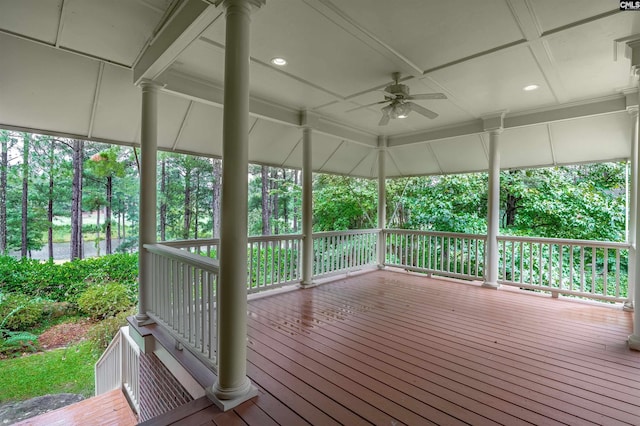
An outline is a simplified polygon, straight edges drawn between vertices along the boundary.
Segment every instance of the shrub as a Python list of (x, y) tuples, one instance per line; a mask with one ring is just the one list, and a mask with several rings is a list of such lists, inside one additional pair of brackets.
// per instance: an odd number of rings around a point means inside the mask
[(60, 264), (56, 264), (52, 262), (42, 262), (25, 258), (17, 259), (7, 256), (0, 256), (0, 291), (22, 293), (34, 297), (42, 297), (59, 302), (65, 301), (76, 302), (80, 294), (84, 292), (91, 283), (100, 283), (106, 281), (115, 281), (123, 283), (128, 287), (129, 294), (133, 295), (137, 294), (137, 254), (117, 254), (82, 260), (76, 260)]
[(119, 329), (123, 326), (127, 325), (127, 317), (135, 314), (134, 310), (130, 308), (130, 310), (118, 313), (117, 315), (109, 317), (98, 323), (89, 330), (87, 337), (92, 343), (95, 350), (101, 353), (105, 350)]
[(80, 310), (94, 319), (103, 319), (117, 314), (126, 310), (133, 305), (132, 301), (128, 294), (127, 287), (121, 283), (109, 282), (109, 283), (91, 286), (79, 297), (77, 302)]
[(0, 330), (4, 329), (9, 330), (25, 330), (35, 325), (43, 316), (45, 303), (43, 300), (33, 299), (23, 294), (17, 293), (5, 294), (0, 301), (0, 318), (2, 321), (0, 324)]

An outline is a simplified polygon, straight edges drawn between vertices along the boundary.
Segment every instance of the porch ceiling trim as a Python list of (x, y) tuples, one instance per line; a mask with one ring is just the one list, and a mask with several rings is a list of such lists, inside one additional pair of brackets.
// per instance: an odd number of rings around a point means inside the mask
[[(627, 98), (624, 94), (619, 96), (605, 98), (598, 100), (592, 100), (576, 104), (566, 104), (560, 107), (541, 110), (510, 116), (504, 116), (504, 129), (516, 128), (554, 122), (625, 111), (627, 107)], [(430, 131), (398, 136), (389, 136), (388, 141), (389, 147), (394, 147), (434, 141), (458, 137), (484, 133), (483, 120), (479, 119), (461, 125), (443, 128)]]

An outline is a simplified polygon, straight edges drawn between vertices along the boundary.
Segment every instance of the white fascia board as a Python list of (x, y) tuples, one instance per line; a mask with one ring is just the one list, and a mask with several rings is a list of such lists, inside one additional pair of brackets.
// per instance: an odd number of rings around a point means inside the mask
[(596, 101), (592, 101), (569, 105), (565, 105), (561, 107), (514, 116), (507, 116), (504, 120), (504, 129), (535, 125), (555, 122), (581, 118), (618, 112), (626, 110), (627, 105), (625, 96), (617, 96), (613, 98), (607, 98)]
[(397, 136), (388, 136), (388, 147), (393, 147), (446, 139), (482, 133), (485, 131), (483, 120), (479, 119), (472, 122), (468, 122), (462, 125), (446, 127), (429, 131)]
[(134, 72), (134, 84), (139, 84), (142, 79), (154, 80), (172, 64), (178, 56), (214, 22), (224, 13), (203, 0), (186, 0), (181, 5), (172, 15), (139, 57), (133, 68)]
[[(548, 109), (533, 111), (516, 115), (505, 116), (503, 122), (503, 129), (523, 127), (600, 115), (625, 111), (627, 107), (627, 98), (623, 95), (615, 95), (617, 96), (581, 102)], [(484, 133), (485, 131), (482, 120), (471, 121), (461, 125), (442, 128), (423, 132), (388, 137), (388, 146), (391, 147), (414, 144)]]

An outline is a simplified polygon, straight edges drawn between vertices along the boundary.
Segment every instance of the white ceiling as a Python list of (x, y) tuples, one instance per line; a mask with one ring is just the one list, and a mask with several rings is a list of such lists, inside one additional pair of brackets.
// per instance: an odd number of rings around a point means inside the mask
[[(488, 140), (483, 119), (506, 110), (501, 139), (501, 167), (518, 168), (627, 158), (630, 154), (631, 120), (626, 108), (637, 103), (636, 82), (630, 75), (630, 60), (624, 56), (624, 40), (640, 37), (640, 13), (620, 11), (618, 0), (464, 0), (442, 1), (402, 0), (266, 0), (266, 5), (253, 13), (251, 35), (251, 101), (250, 161), (278, 166), (301, 167), (301, 116), (314, 126), (313, 166), (316, 171), (375, 177), (379, 140), (386, 136), (388, 176), (454, 173), (485, 170), (488, 166)], [(201, 0), (0, 0), (0, 127), (135, 145), (139, 143), (141, 95), (134, 82), (142, 77), (155, 79), (165, 85), (160, 97), (159, 145), (162, 149), (216, 156), (221, 156), (225, 29), (223, 10)], [(393, 71), (399, 71), (412, 93), (443, 92), (449, 99), (417, 101), (441, 115), (432, 121), (414, 112), (408, 118), (392, 120), (388, 126), (379, 128), (380, 106), (344, 111), (384, 99), (380, 90), (390, 83)], [(280, 69), (269, 63), (274, 56), (284, 56), (289, 63)], [(530, 83), (541, 87), (529, 93), (521, 89)]]

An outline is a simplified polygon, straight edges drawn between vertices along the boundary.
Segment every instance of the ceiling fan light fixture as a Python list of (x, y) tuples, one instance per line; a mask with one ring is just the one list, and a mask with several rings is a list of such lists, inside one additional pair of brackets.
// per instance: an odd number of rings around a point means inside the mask
[(287, 60), (281, 57), (273, 57), (270, 62), (274, 65), (279, 66), (283, 66), (287, 64)]
[(407, 118), (409, 113), (411, 110), (410, 105), (403, 103), (398, 103), (392, 107), (392, 110), (390, 114), (392, 118), (397, 119), (395, 118), (402, 119)]

